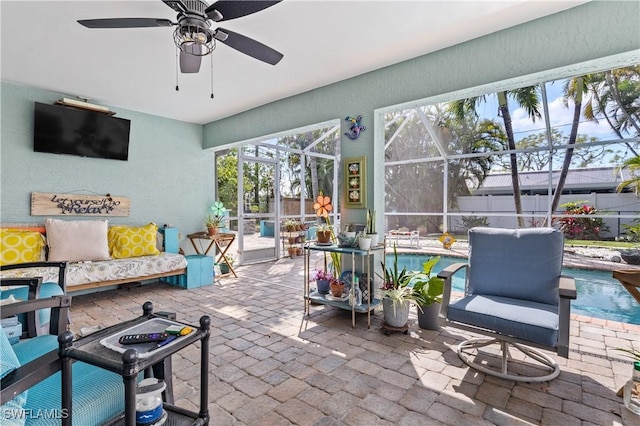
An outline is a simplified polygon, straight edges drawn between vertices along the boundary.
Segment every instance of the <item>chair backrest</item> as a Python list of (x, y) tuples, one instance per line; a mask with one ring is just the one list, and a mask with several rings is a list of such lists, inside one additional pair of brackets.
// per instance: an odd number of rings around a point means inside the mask
[(561, 274), (564, 240), (562, 232), (552, 228), (508, 229), (477, 227), (469, 230), (469, 266), (468, 293), (500, 296), (528, 300), (555, 305), (559, 304), (559, 278)]

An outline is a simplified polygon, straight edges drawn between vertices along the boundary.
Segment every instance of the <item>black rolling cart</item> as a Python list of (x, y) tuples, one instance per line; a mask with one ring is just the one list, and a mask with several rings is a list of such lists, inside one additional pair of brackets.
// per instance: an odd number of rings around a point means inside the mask
[[(106, 422), (106, 425), (136, 426), (136, 378), (140, 372), (144, 372), (145, 377), (156, 377), (165, 381), (167, 387), (163, 393), (163, 408), (167, 415), (165, 425), (208, 425), (209, 420), (208, 403), (208, 368), (210, 325), (211, 321), (208, 316), (202, 316), (198, 327), (155, 314), (151, 302), (146, 302), (143, 306), (143, 315), (139, 318), (115, 325), (74, 341), (72, 333), (67, 331), (59, 336), (59, 353), (62, 365), (62, 406), (70, 415), (62, 421), (63, 426), (71, 426), (72, 418), (72, 361), (77, 360), (120, 374), (123, 378), (124, 386), (125, 412)], [(200, 411), (196, 413), (174, 405), (172, 381), (171, 355), (198, 341), (201, 341)], [(169, 325), (191, 326), (194, 330), (187, 335), (179, 337), (162, 347), (157, 347), (157, 343), (147, 343), (132, 345), (119, 345), (118, 340), (121, 335), (127, 334), (160, 332)]]

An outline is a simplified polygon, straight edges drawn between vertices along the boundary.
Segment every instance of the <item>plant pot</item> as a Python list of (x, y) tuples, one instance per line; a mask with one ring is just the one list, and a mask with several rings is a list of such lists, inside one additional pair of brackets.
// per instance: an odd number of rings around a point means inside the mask
[(344, 283), (340, 282), (331, 282), (330, 284), (330, 288), (331, 294), (335, 297), (341, 297), (344, 289)]
[(369, 237), (371, 240), (371, 247), (375, 247), (378, 245), (379, 241), (378, 235), (377, 233), (374, 233), (370, 234), (366, 234), (368, 239)]
[(297, 247), (296, 250), (296, 254), (297, 256), (301, 256), (303, 253), (303, 252), (301, 247)]
[(370, 248), (372, 243), (370, 238), (359, 238), (358, 243), (360, 250), (363, 250), (368, 251)]
[(287, 249), (290, 257), (294, 257), (295, 256), (297, 251), (296, 247), (290, 247)]
[(438, 318), (440, 310), (441, 303), (432, 303), (428, 305), (421, 306), (422, 312), (418, 307), (417, 310), (418, 324), (420, 328), (424, 329), (433, 330), (439, 330), (439, 325)]
[(216, 227), (208, 227), (207, 230), (209, 236), (213, 236), (218, 234), (219, 229)]
[(399, 328), (403, 327), (407, 324), (409, 316), (410, 307), (410, 303), (408, 300), (397, 304), (394, 309), (394, 304), (392, 300), (388, 298), (383, 298), (382, 302), (383, 306), (383, 310), (384, 318), (385, 323), (390, 326)]
[(226, 274), (230, 272), (229, 266), (225, 263), (221, 263), (220, 265), (219, 263), (220, 273), (222, 274)]
[(316, 280), (317, 290), (319, 294), (328, 294), (330, 290), (330, 281), (328, 280)]
[(331, 232), (332, 231), (329, 230), (325, 231), (317, 231), (317, 241), (324, 244), (329, 243), (331, 239)]

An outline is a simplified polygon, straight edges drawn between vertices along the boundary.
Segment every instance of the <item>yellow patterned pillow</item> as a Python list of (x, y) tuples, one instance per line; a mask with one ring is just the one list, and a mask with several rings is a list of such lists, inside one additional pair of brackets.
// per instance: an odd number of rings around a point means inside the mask
[(42, 250), (45, 244), (44, 236), (40, 232), (14, 229), (0, 229), (0, 265), (16, 264), (20, 263), (33, 262), (42, 260)]
[(160, 253), (156, 246), (157, 228), (157, 224), (152, 223), (141, 227), (133, 227), (120, 225), (110, 226), (108, 233), (108, 242), (111, 255), (114, 259), (118, 259), (151, 255), (156, 255)]

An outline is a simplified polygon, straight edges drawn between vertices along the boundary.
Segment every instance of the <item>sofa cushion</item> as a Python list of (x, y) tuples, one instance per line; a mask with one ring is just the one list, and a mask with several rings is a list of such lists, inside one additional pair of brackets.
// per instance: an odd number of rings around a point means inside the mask
[[(20, 366), (21, 364), (15, 352), (14, 351), (0, 325), (0, 378), (2, 378)], [(17, 413), (24, 407), (28, 394), (27, 390), (1, 406), (0, 411), (2, 415), (2, 425), (13, 426), (23, 425), (26, 422), (24, 416), (17, 416), (5, 415), (8, 413)]]
[(107, 237), (108, 227), (108, 220), (70, 220), (70, 221), (47, 218), (45, 221), (49, 251), (48, 261), (68, 261), (72, 262), (81, 261), (91, 261), (110, 260)]
[[(73, 424), (82, 426), (99, 425), (120, 413), (124, 410), (124, 397), (123, 380), (121, 376), (103, 369), (81, 362), (74, 362), (72, 368), (72, 396)], [(29, 389), (29, 393), (24, 408), (33, 412), (41, 410), (48, 410), (61, 409), (61, 373), (58, 372)], [(24, 364), (50, 351), (58, 348), (57, 336), (47, 335), (25, 340), (13, 346), (18, 359)], [(44, 416), (38, 419), (37, 425), (54, 425), (59, 426), (61, 420), (53, 416)]]
[(7, 229), (0, 229), (0, 265), (5, 265), (39, 261), (43, 259), (42, 254), (45, 241), (44, 237), (40, 232), (29, 230)]
[(120, 225), (110, 226), (108, 233), (109, 248), (112, 258), (117, 259), (154, 255), (161, 253), (157, 247), (157, 225), (150, 222), (147, 226), (135, 227)]

